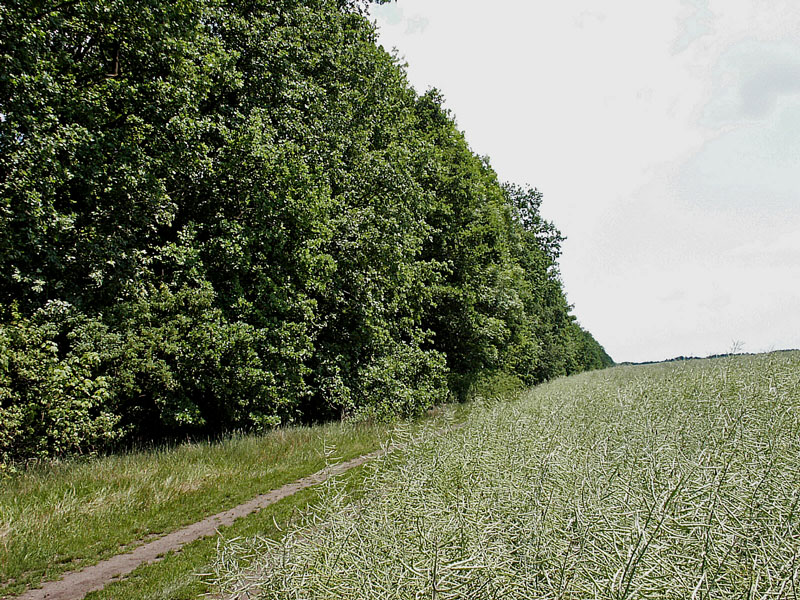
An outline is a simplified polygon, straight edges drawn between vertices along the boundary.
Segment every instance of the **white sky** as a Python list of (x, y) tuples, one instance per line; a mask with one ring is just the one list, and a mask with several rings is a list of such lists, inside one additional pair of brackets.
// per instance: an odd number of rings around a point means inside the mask
[(402, 0), (371, 9), (383, 44), (407, 61), (410, 81), (420, 93), (433, 86), (441, 90), (475, 153), (488, 156), (502, 180), (538, 187), (544, 193), (543, 213), (567, 235), (560, 264), (566, 290), (578, 319), (618, 362), (666, 359), (678, 355), (705, 355), (728, 351), (735, 341), (751, 352), (800, 347), (800, 4), (793, 0), (569, 0), (565, 2), (522, 2), (518, 0)]

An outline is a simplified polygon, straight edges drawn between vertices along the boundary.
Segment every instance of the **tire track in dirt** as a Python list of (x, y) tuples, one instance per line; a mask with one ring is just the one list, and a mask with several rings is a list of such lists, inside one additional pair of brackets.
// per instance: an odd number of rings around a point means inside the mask
[(108, 584), (121, 579), (143, 564), (158, 562), (169, 552), (181, 549), (184, 545), (205, 537), (217, 534), (219, 527), (231, 525), (235, 520), (269, 506), (302, 490), (319, 484), (337, 475), (406, 446), (406, 444), (396, 444), (325, 468), (313, 474), (256, 497), (231, 509), (213, 515), (144, 544), (127, 553), (117, 555), (81, 570), (65, 573), (60, 579), (46, 582), (39, 588), (29, 590), (18, 596), (6, 596), (15, 600), (82, 600), (89, 592), (101, 590)]

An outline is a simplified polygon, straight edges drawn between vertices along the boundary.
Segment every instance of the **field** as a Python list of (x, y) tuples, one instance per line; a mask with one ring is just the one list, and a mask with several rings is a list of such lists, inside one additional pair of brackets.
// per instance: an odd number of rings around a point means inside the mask
[(698, 598), (796, 598), (800, 581), (800, 353), (784, 353), (654, 365), (622, 367), (551, 381), (510, 402), (485, 403), (471, 411), (464, 426), (445, 436), (424, 438), (401, 457), (390, 457), (368, 469), (358, 501), (352, 501), (340, 483), (328, 482), (322, 492), (322, 502), (280, 540), (255, 537), (230, 540), (219, 548), (212, 582), (223, 594), (246, 590), (266, 598), (432, 598)]

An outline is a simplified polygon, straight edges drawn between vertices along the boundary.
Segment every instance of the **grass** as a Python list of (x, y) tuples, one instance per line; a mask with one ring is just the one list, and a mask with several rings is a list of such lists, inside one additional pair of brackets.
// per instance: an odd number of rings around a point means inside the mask
[[(141, 566), (122, 581), (112, 583), (103, 590), (89, 594), (86, 600), (194, 600), (204, 597), (212, 591), (211, 571), (219, 548), (236, 544), (250, 536), (280, 540), (284, 534), (307, 508), (319, 503), (322, 488), (316, 487), (303, 490), (255, 513), (237, 520), (232, 526), (221, 528), (219, 538), (203, 538), (187, 545), (178, 553), (170, 553), (160, 562)], [(362, 466), (338, 476), (340, 487), (354, 499), (358, 496), (365, 472)]]
[(215, 565), (215, 588), (227, 594), (245, 587), (268, 598), (394, 598), (448, 598), (749, 599), (796, 598), (800, 584), (800, 352), (646, 366), (622, 367), (561, 379), (539, 387), (513, 402), (498, 403), (471, 411), (464, 427), (440, 438), (429, 437), (407, 451), (402, 461), (390, 459), (366, 469), (360, 500), (354, 503), (335, 483), (325, 487), (319, 506), (283, 538), (255, 536), (220, 547)]
[[(349, 502), (359, 499), (363, 493), (365, 478), (370, 471), (361, 466), (353, 469), (319, 486), (303, 490), (255, 513), (237, 520), (232, 526), (222, 528), (218, 538), (205, 538), (187, 545), (178, 553), (171, 553), (158, 563), (141, 566), (122, 581), (112, 583), (103, 590), (89, 594), (86, 600), (194, 600), (206, 597), (214, 591), (212, 574), (220, 549), (234, 547), (252, 537), (277, 541), (309, 510), (319, 510), (328, 504), (326, 500), (333, 490)], [(434, 418), (417, 422), (410, 427), (404, 424), (392, 431), (393, 439), (400, 442), (418, 434), (420, 428), (441, 432), (442, 428), (464, 418), (470, 406), (448, 406)], [(392, 462), (402, 461), (403, 449), (394, 452)], [(243, 569), (250, 563), (244, 557), (236, 563)], [(336, 451), (336, 461), (340, 457)]]
[[(281, 429), (262, 436), (240, 436), (214, 443), (188, 443), (176, 447), (93, 459), (68, 461), (35, 467), (0, 482), (0, 596), (17, 594), (46, 580), (57, 578), (62, 572), (81, 568), (135, 546), (152, 537), (163, 534), (234, 506), (255, 496), (324, 468), (326, 449), (335, 448), (337, 457), (346, 460), (373, 450), (393, 435), (394, 425), (335, 423), (319, 426)], [(454, 410), (443, 410), (433, 421)]]

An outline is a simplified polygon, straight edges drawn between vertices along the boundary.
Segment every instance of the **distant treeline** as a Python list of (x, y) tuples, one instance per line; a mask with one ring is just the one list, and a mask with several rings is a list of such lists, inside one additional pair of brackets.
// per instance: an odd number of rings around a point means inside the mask
[[(674, 362), (691, 361), (712, 359), (725, 358), (737, 356), (755, 356), (759, 353), (754, 353), (734, 351), (735, 352), (713, 354), (705, 357), (691, 356), (679, 356), (659, 361), (648, 361), (636, 362), (626, 361), (618, 364), (621, 366), (627, 366), (644, 365), (665, 363)], [(788, 353), (800, 351), (797, 349), (781, 349), (770, 351), (770, 353)]]
[(500, 375), (528, 384), (613, 363), (600, 345), (571, 316), (556, 266), (562, 237), (539, 213), (541, 195), (535, 190), (501, 184), (487, 160), (473, 154), (435, 90), (420, 96), (413, 91), (398, 60), (378, 46), (363, 5), (343, 0), (108, 0), (46, 1), (6, 0), (0, 10), (0, 460), (59, 455), (107, 447), (125, 440), (246, 430), (360, 414), (375, 417), (415, 414), (449, 398), (464, 399), (480, 379)]

